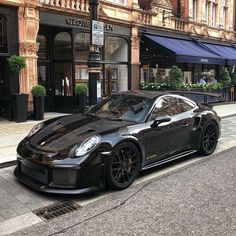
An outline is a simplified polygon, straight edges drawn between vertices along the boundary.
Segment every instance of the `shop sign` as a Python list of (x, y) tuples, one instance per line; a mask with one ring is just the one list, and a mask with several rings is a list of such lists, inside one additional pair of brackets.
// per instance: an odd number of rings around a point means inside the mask
[(67, 18), (66, 21), (67, 24), (72, 25), (73, 25), (81, 27), (88, 28), (89, 30), (90, 26), (90, 21), (82, 20), (83, 19), (71, 18)]
[(204, 58), (201, 58), (200, 61), (204, 63), (208, 63), (208, 59)]
[[(69, 25), (81, 27), (88, 29), (90, 28), (90, 21), (85, 20), (77, 18), (66, 18), (66, 23)], [(113, 32), (114, 30), (114, 25), (108, 24), (104, 24), (104, 31)]]
[(92, 45), (103, 46), (104, 42), (104, 23), (100, 21), (95, 21), (94, 19), (92, 22)]

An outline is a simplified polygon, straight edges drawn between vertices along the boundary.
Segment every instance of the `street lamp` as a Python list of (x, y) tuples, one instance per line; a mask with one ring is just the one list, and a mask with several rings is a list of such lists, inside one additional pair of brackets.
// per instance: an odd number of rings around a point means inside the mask
[(95, 105), (97, 102), (97, 83), (100, 79), (101, 65), (101, 60), (100, 55), (99, 46), (94, 44), (93, 41), (93, 21), (97, 21), (98, 17), (98, 12), (99, 0), (89, 0), (90, 12), (90, 44), (88, 62), (89, 83), (89, 105)]

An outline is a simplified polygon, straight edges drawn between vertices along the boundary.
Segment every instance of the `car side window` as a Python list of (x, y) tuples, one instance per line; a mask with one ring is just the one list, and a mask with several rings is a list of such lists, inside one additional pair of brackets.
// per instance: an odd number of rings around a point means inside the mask
[(191, 101), (185, 100), (181, 98), (178, 98), (178, 105), (180, 108), (181, 112), (185, 112), (190, 110), (194, 108), (195, 107), (193, 103)]
[(150, 117), (150, 120), (154, 120), (159, 116), (166, 115), (167, 104), (165, 100), (161, 98), (162, 99), (159, 99), (154, 108), (152, 113)]
[(176, 109), (177, 99), (173, 97), (163, 97), (165, 98), (160, 98), (157, 102), (153, 111), (150, 117), (150, 120), (154, 120), (159, 116), (167, 115), (171, 116), (175, 115), (176, 111)]

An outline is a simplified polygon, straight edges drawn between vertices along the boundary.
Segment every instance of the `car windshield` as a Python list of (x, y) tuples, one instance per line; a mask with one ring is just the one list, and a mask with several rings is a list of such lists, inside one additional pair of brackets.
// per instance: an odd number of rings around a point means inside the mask
[(90, 115), (111, 120), (123, 121), (140, 122), (144, 122), (149, 110), (153, 103), (153, 100), (148, 98), (131, 95), (123, 94), (116, 94), (118, 95), (113, 95), (104, 100), (103, 102), (97, 105), (90, 110), (87, 114)]

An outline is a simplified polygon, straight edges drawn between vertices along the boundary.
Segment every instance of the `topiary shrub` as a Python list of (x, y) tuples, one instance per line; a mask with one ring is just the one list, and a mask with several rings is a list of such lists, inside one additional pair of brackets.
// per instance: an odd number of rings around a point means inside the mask
[(181, 70), (181, 69), (176, 66), (172, 66), (172, 67), (169, 73), (170, 81), (172, 83), (174, 83), (178, 84), (183, 82), (183, 74)]
[(11, 57), (7, 58), (8, 63), (11, 71), (14, 72), (18, 73), (22, 70), (21, 69), (25, 68), (26, 64), (25, 62), (25, 58), (21, 56), (13, 55)]
[(231, 84), (236, 85), (236, 71), (234, 71), (231, 75)]
[(46, 90), (44, 86), (40, 85), (36, 85), (32, 87), (31, 92), (33, 96), (45, 96), (46, 94)]
[(87, 85), (83, 83), (78, 83), (75, 85), (75, 89), (74, 90), (76, 95), (80, 94), (84, 94), (87, 95), (88, 89)]
[(231, 82), (231, 77), (230, 77), (228, 69), (225, 67), (222, 69), (220, 80), (219, 78), (219, 82), (223, 84), (225, 86), (230, 84)]

